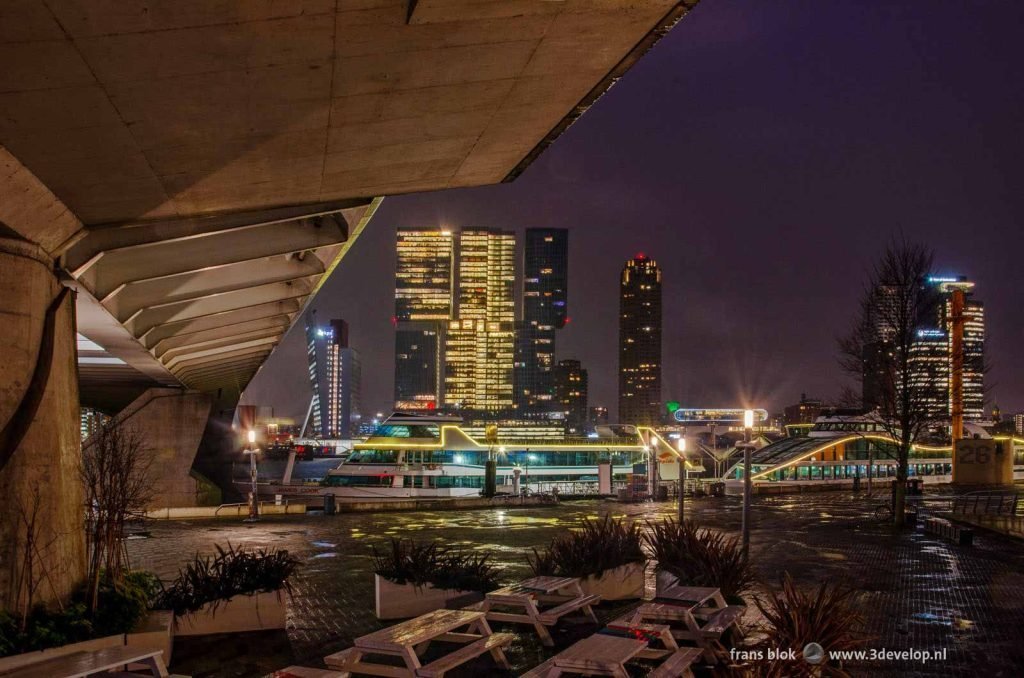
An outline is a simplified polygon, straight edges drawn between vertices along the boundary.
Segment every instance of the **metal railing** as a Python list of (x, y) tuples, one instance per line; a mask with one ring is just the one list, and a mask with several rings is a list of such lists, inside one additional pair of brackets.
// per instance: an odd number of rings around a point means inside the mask
[(955, 514), (973, 515), (1016, 516), (1020, 507), (1019, 493), (1011, 491), (989, 490), (983, 490), (969, 493), (956, 497), (952, 501), (951, 512)]

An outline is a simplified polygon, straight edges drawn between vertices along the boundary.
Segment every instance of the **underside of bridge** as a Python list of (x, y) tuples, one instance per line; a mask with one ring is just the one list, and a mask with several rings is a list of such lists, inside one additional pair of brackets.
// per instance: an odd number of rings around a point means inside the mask
[[(114, 413), (149, 387), (187, 389), (229, 408), (370, 220), (382, 196), (511, 181), (694, 5), (696, 0), (223, 0), (7, 0), (0, 4), (0, 127), (0, 312), (13, 320), (0, 324), (0, 489), (20, 498), (73, 462), (79, 443), (65, 434), (78, 419), (79, 381), (63, 357), (78, 355), (82, 400)], [(43, 500), (56, 525), (73, 524), (80, 509), (70, 476)], [(17, 557), (5, 553), (0, 580), (7, 601), (18, 574)], [(4, 520), (2, 543), (20, 543), (13, 522)], [(52, 593), (60, 596), (74, 578), (73, 566)], [(67, 547), (65, 561), (77, 559), (76, 547)]]

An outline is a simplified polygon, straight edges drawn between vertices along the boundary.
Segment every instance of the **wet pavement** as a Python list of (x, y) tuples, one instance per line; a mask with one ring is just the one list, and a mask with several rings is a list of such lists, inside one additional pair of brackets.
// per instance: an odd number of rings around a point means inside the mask
[[(853, 676), (1019, 676), (1024, 666), (1024, 543), (981, 533), (972, 547), (962, 547), (915, 529), (898, 535), (872, 517), (882, 499), (844, 492), (754, 497), (751, 558), (764, 586), (777, 586), (783, 572), (788, 570), (801, 587), (844, 579), (864, 592), (861, 601), (867, 621), (867, 649), (946, 651), (945, 660), (847, 663)], [(588, 500), (551, 506), (447, 512), (419, 512), (286, 517), (249, 524), (231, 521), (155, 522), (145, 526), (151, 537), (128, 541), (132, 565), (171, 579), (180, 565), (195, 553), (212, 554), (216, 543), (288, 549), (302, 560), (288, 606), (288, 631), (177, 640), (171, 670), (196, 676), (256, 676), (294, 663), (322, 667), (322, 657), (351, 645), (352, 639), (383, 626), (373, 616), (372, 545), (383, 545), (389, 536), (435, 539), (493, 553), (503, 580), (511, 581), (530, 575), (525, 555), (584, 517), (608, 514), (650, 520), (675, 514), (673, 503), (624, 505), (611, 501)], [(687, 514), (701, 525), (736, 533), (741, 523), (739, 498), (687, 500)], [(509, 654), (517, 671), (534, 665), (548, 655), (533, 635), (520, 633)], [(568, 627), (555, 636), (558, 649), (592, 632), (593, 627)], [(499, 675), (485, 657), (457, 675)], [(949, 497), (931, 493), (922, 500), (922, 512), (943, 510)], [(604, 606), (599, 615), (609, 620), (623, 609)], [(521, 626), (501, 629), (521, 632)]]

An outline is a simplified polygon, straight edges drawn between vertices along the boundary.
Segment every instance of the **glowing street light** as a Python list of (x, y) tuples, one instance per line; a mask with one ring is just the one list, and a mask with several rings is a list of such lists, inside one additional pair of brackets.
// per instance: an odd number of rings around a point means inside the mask
[(679, 455), (677, 460), (679, 477), (678, 484), (678, 492), (677, 519), (680, 524), (684, 519), (684, 506), (685, 476), (686, 472), (685, 465), (686, 441), (686, 437), (680, 437), (677, 442), (677, 448)]
[(742, 552), (744, 561), (748, 560), (750, 535), (750, 508), (752, 491), (751, 462), (752, 449), (751, 436), (754, 423), (754, 411), (748, 408), (744, 413), (744, 480), (742, 514)]
[(255, 445), (256, 439), (256, 431), (250, 428), (247, 433), (247, 445), (243, 452), (244, 454), (249, 456), (250, 462), (251, 491), (250, 495), (249, 512), (249, 516), (245, 522), (254, 522), (258, 520), (258, 498), (257, 475), (257, 455), (259, 451)]

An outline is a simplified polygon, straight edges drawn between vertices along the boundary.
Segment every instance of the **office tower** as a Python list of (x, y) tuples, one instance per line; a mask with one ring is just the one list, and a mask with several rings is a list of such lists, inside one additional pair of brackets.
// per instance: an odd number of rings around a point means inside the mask
[[(964, 276), (950, 277), (932, 276), (922, 283), (934, 290), (934, 305), (923, 311), (917, 321), (909, 358), (911, 370), (911, 382), (926, 404), (930, 418), (937, 420), (951, 420), (954, 413), (953, 393), (955, 369), (959, 366), (962, 377), (962, 399), (964, 420), (980, 420), (984, 418), (984, 307), (982, 302), (972, 298), (974, 284)], [(885, 378), (878, 370), (880, 352), (891, 351), (894, 330), (879, 320), (876, 324), (877, 341), (865, 347), (863, 390), (865, 407), (876, 407), (881, 401), (881, 391)], [(958, 339), (954, 319), (954, 298), (961, 294), (964, 302), (962, 314), (962, 340)], [(878, 290), (880, 306), (888, 299), (886, 289)], [(962, 347), (960, 354), (954, 349), (958, 341)]]
[(948, 340), (948, 348), (951, 374), (956, 362), (953, 347), (954, 338), (953, 295), (956, 290), (964, 292), (962, 355), (963, 416), (967, 420), (981, 421), (984, 417), (984, 351), (985, 335), (984, 304), (972, 297), (974, 284), (964, 276), (957, 277), (933, 277), (928, 280), (937, 287), (941, 296), (941, 302), (938, 310), (937, 327), (946, 333)]
[(304, 434), (324, 438), (348, 438), (354, 433), (359, 417), (361, 367), (358, 353), (348, 345), (348, 325), (344, 320), (336, 319), (325, 325), (318, 325), (315, 314), (311, 314), (310, 321), (306, 324), (308, 368), (313, 393), (304, 428)]
[(588, 409), (588, 376), (587, 371), (581, 367), (580, 360), (560, 360), (552, 371), (554, 384), (556, 408), (565, 415), (566, 423), (574, 427), (582, 425), (587, 421)]
[(659, 422), (661, 413), (661, 344), (662, 322), (661, 273), (656, 263), (641, 253), (626, 263), (622, 271), (620, 282), (619, 349), (619, 422), (625, 424), (637, 424), (652, 425)]
[(950, 407), (949, 381), (950, 369), (949, 337), (945, 331), (938, 329), (919, 329), (911, 346), (909, 359), (911, 390), (926, 409), (928, 418), (937, 421), (945, 420), (949, 417)]
[(513, 388), (512, 377), (514, 357), (515, 304), (514, 295), (515, 271), (515, 236), (513, 232), (485, 229), (467, 229), (458, 233), (456, 294), (457, 302), (455, 316), (448, 324), (445, 338), (444, 403), (447, 408), (483, 412), (509, 411), (513, 405)]
[(1018, 413), (1013, 415), (1014, 429), (1016, 435), (1020, 436), (1024, 436), (1024, 413)]
[(783, 424), (788, 425), (813, 424), (820, 414), (823, 407), (823, 402), (819, 399), (811, 399), (807, 398), (806, 394), (802, 394), (799, 403), (784, 407)]
[(453, 295), (455, 236), (451, 231), (440, 229), (399, 229), (397, 235), (396, 285), (395, 296), (395, 409), (434, 409), (442, 404), (444, 376), (443, 369), (444, 336), (447, 325), (453, 316)]
[(515, 404), (521, 414), (534, 414), (557, 409), (553, 371), (555, 364), (556, 331), (564, 327), (567, 321), (568, 251), (568, 231), (564, 229), (535, 228), (525, 230), (523, 269), (523, 320), (517, 325), (515, 371)]

